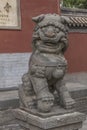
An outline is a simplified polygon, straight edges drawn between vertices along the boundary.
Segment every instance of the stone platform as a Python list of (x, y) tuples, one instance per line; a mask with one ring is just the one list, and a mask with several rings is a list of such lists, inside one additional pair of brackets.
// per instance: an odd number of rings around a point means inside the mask
[(61, 115), (57, 115), (44, 118), (41, 117), (36, 115), (31, 114), (20, 109), (16, 109), (15, 111), (14, 109), (14, 114), (20, 125), (21, 126), (25, 129), (23, 130), (79, 130), (82, 126), (82, 124), (85, 119), (85, 115), (81, 113), (77, 112), (74, 112)]
[[(23, 130), (25, 129), (18, 124), (21, 124), (16, 121), (19, 119), (15, 120), (15, 117), (12, 115), (14, 114), (12, 109), (11, 109), (4, 111), (0, 111), (0, 130)], [(83, 127), (79, 130), (87, 130), (87, 119), (83, 124)], [(65, 130), (65, 129), (64, 128), (64, 130)]]

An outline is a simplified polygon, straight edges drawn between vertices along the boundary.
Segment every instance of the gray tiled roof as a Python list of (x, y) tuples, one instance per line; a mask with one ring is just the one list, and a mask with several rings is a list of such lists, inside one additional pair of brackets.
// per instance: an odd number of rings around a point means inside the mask
[(72, 27), (87, 27), (87, 17), (83, 16), (68, 16), (71, 22), (70, 22), (69, 26)]
[(61, 8), (61, 15), (63, 16), (67, 16), (70, 20), (71, 21), (69, 25), (70, 31), (71, 32), (83, 32), (87, 33), (87, 10), (83, 9), (77, 9), (65, 8)]

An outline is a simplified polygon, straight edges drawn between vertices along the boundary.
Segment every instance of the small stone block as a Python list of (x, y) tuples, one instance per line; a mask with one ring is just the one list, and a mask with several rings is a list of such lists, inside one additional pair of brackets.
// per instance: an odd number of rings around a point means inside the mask
[(14, 115), (18, 120), (20, 125), (25, 128), (31, 130), (79, 130), (82, 126), (83, 121), (87, 118), (86, 117), (84, 114), (78, 112), (74, 112), (61, 115), (52, 116), (47, 118), (43, 118), (36, 115), (31, 114), (20, 109), (16, 109), (15, 111), (14, 109)]

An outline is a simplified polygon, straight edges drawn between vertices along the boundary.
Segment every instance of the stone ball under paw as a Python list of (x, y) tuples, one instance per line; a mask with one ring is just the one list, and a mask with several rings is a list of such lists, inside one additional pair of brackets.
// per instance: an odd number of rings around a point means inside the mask
[(50, 112), (52, 108), (53, 104), (53, 99), (46, 98), (38, 100), (38, 105), (37, 103), (39, 111), (44, 112)]

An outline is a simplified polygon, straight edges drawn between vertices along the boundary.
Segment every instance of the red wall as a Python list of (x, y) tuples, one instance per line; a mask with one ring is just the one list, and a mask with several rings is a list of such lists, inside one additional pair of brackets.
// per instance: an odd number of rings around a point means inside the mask
[(22, 24), (22, 30), (20, 31), (14, 30), (16, 31), (12, 30), (0, 30), (0, 53), (5, 53), (22, 52), (27, 52), (31, 51), (31, 43), (33, 26), (32, 17), (43, 13), (57, 13), (58, 11), (58, 4), (59, 0), (58, 1), (56, 0), (20, 0), (21, 8), (21, 14), (22, 20), (21, 18)]
[(87, 34), (83, 33), (84, 34), (80, 33), (70, 33), (69, 36), (69, 47), (66, 53), (66, 57), (68, 61), (69, 69), (68, 67), (69, 71), (70, 72), (74, 72), (87, 71)]

